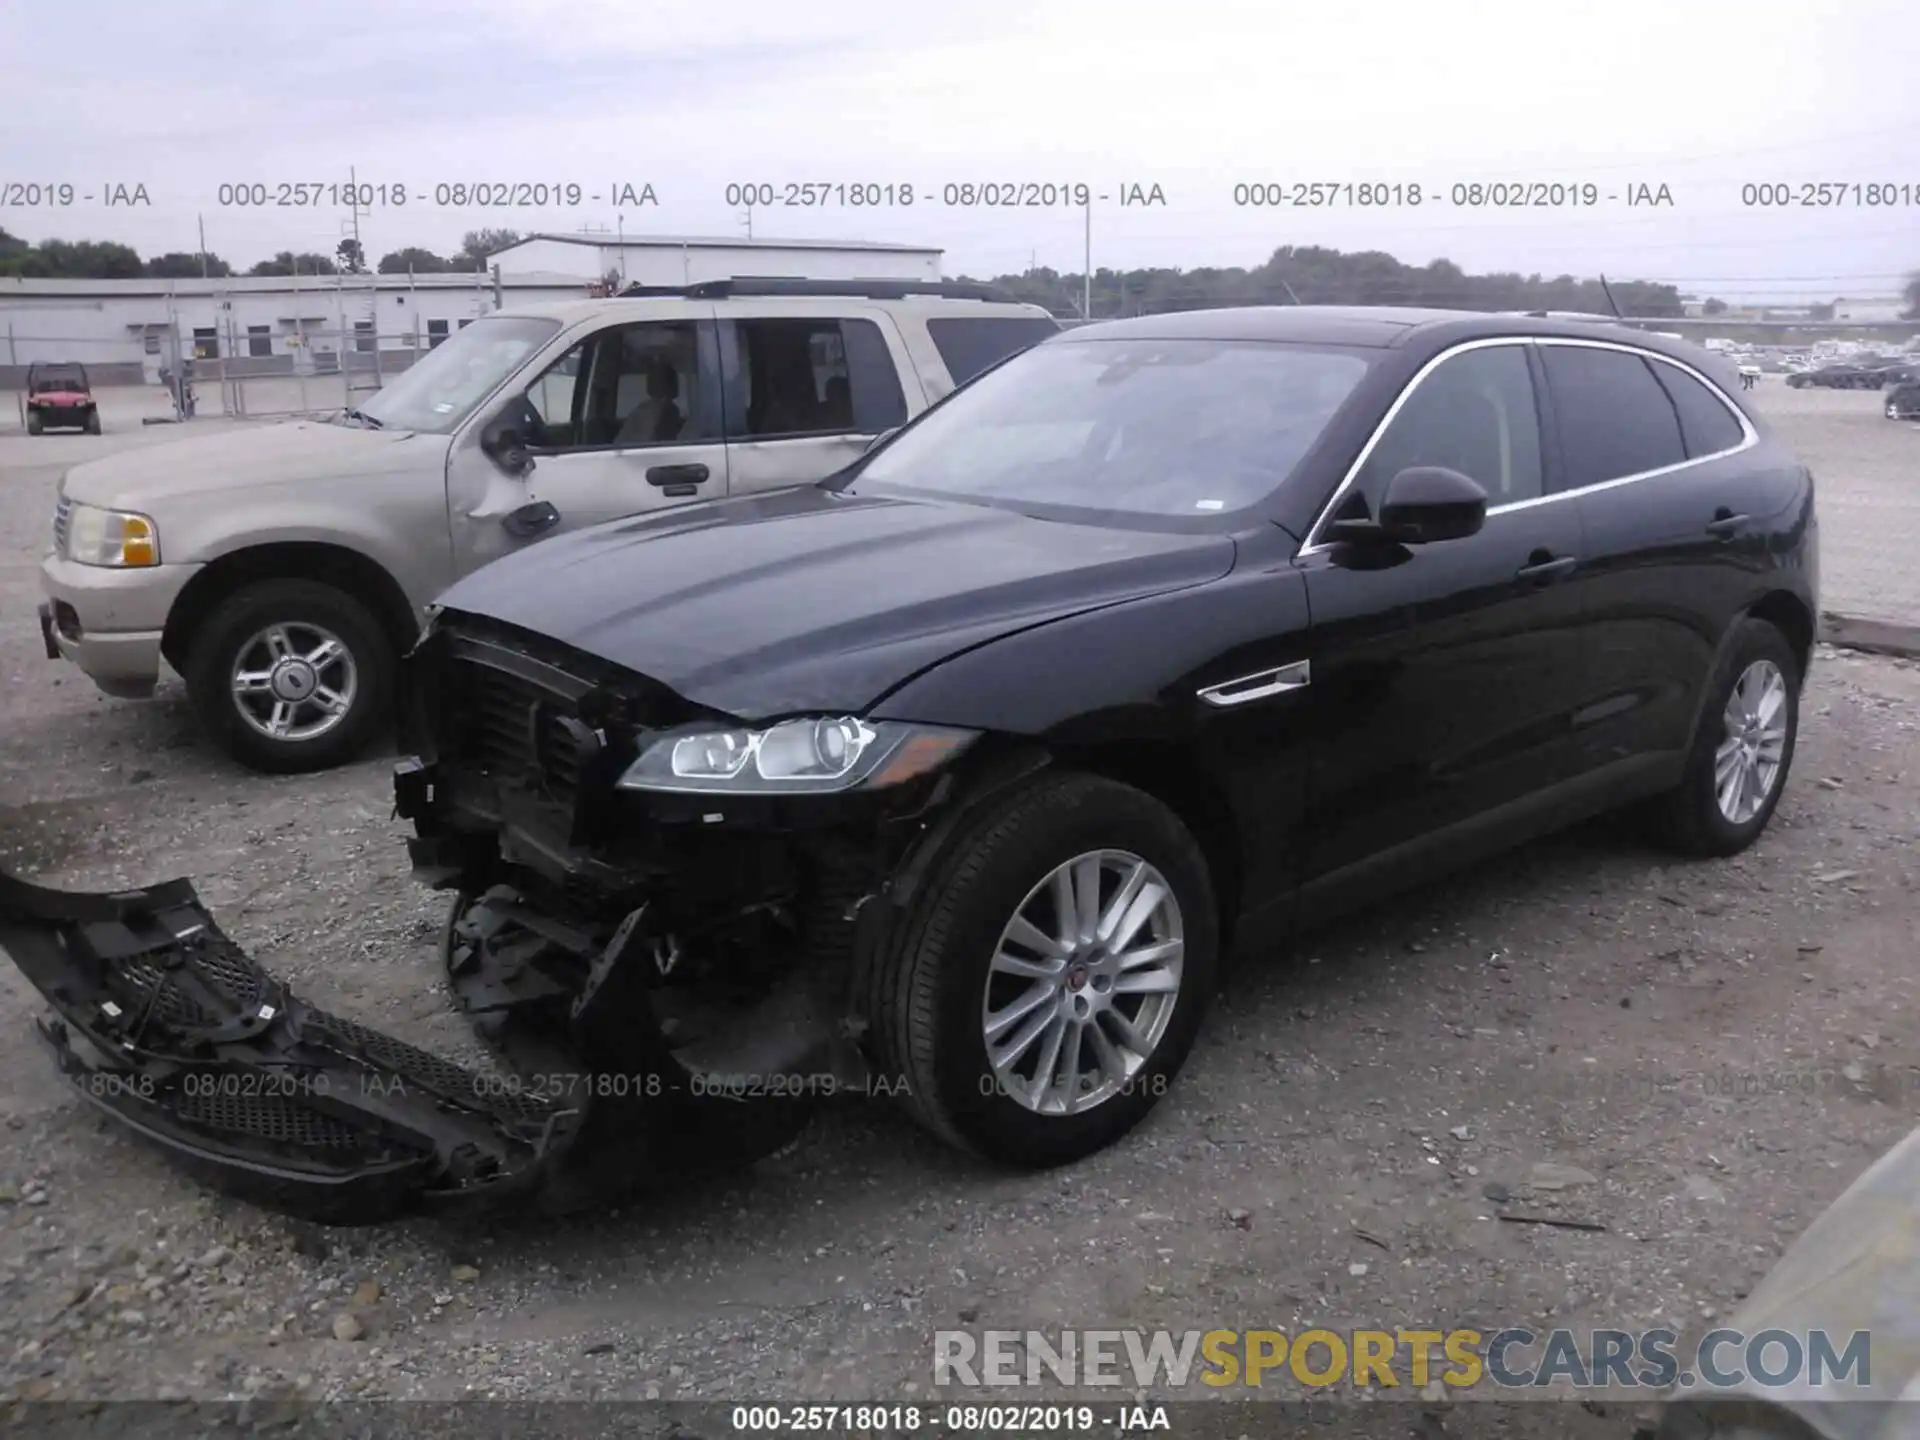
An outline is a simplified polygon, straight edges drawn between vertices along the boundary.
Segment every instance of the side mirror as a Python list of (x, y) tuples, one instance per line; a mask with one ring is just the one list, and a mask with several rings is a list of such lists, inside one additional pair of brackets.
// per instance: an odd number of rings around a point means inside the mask
[(1463, 538), (1478, 533), (1484, 526), (1488, 497), (1483, 488), (1465, 474), (1448, 468), (1421, 466), (1399, 471), (1389, 482), (1376, 520), (1355, 519), (1334, 522), (1330, 529), (1335, 538), (1348, 541), (1411, 545)]
[(876, 450), (896, 434), (901, 427), (896, 426), (883, 431), (873, 437), (866, 446), (863, 453), (869, 454)]
[(491, 421), (483, 430), (479, 441), (482, 451), (511, 476), (523, 476), (533, 469), (533, 461), (521, 432), (506, 418)]

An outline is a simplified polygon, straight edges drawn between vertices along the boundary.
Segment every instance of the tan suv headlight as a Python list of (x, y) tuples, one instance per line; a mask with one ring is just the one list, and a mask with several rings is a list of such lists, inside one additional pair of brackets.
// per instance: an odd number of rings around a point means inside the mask
[(105, 567), (128, 568), (157, 566), (160, 562), (157, 527), (151, 518), (138, 513), (106, 509), (73, 502), (68, 516), (66, 551), (69, 558), (77, 563)]

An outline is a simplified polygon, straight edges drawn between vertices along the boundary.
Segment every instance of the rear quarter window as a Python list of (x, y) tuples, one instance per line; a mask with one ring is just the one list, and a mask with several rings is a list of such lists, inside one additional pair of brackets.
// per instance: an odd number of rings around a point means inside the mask
[(1049, 318), (1036, 316), (930, 318), (927, 322), (928, 333), (955, 386), (961, 385), (1003, 359), (1058, 333), (1058, 323)]
[(1695, 459), (1737, 448), (1745, 438), (1744, 428), (1728, 407), (1703, 384), (1675, 366), (1653, 360), (1650, 367), (1672, 401), (1680, 423), (1688, 457)]

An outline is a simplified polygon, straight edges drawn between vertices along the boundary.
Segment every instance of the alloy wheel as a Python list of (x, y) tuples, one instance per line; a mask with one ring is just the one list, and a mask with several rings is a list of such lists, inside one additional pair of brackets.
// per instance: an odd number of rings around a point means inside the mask
[(1723, 711), (1725, 736), (1716, 751), (1714, 779), (1716, 800), (1723, 817), (1735, 826), (1751, 822), (1771, 797), (1780, 775), (1788, 734), (1789, 693), (1785, 677), (1772, 660), (1760, 659), (1747, 666), (1734, 686)]
[(263, 628), (236, 651), (228, 683), (236, 709), (251, 730), (279, 742), (300, 742), (317, 738), (335, 729), (351, 710), (359, 688), (359, 670), (350, 648), (337, 636), (322, 627), (306, 623), (280, 623)]
[(1166, 1033), (1180, 995), (1185, 943), (1181, 909), (1169, 882), (1158, 869), (1130, 851), (1100, 850), (1081, 854), (1052, 870), (1020, 903), (995, 947), (982, 1008), (983, 1035), (991, 1068), (1001, 1090), (1024, 1108), (1042, 1115), (1071, 1115), (1089, 1110), (1119, 1095), (1148, 1062)]

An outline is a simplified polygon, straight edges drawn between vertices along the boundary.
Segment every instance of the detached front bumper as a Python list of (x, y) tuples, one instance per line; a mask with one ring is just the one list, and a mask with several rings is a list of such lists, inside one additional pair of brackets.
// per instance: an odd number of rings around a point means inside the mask
[(122, 698), (143, 698), (153, 692), (160, 674), (162, 637), (168, 614), (185, 585), (201, 567), (196, 564), (163, 565), (125, 570), (82, 565), (53, 553), (42, 563), (43, 637), (48, 641), (49, 656), (74, 662), (105, 693)]
[(59, 892), (0, 873), (0, 946), (51, 1006), (36, 1026), (63, 1075), (81, 1096), (215, 1185), (277, 1208), (329, 1223), (362, 1224), (416, 1208), (511, 1199), (568, 1208), (567, 1163), (584, 1131), (619, 1121), (618, 1115), (590, 1116), (591, 1086), (574, 1096), (533, 1094), (508, 1079), (473, 1071), (307, 1003), (255, 965), (219, 928), (185, 880), (114, 894)]

